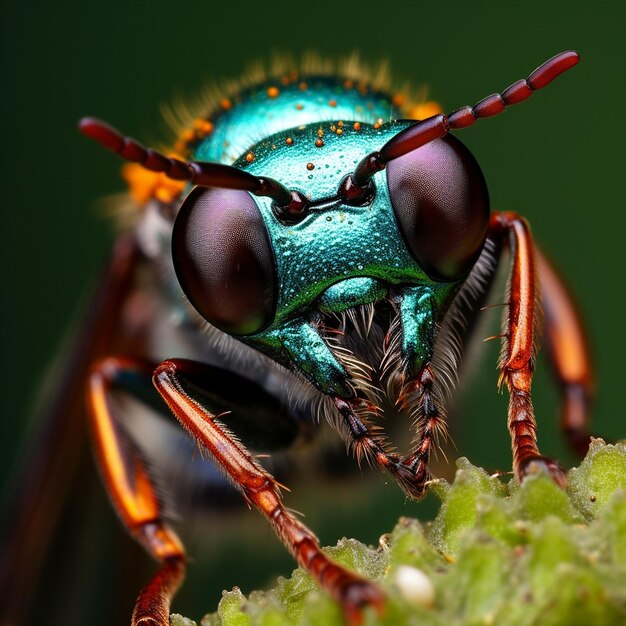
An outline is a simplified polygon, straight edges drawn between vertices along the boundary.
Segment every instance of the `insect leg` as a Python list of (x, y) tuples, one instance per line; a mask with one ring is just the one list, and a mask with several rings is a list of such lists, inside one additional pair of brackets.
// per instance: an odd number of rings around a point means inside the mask
[(349, 622), (354, 624), (360, 622), (361, 617), (360, 608), (366, 605), (374, 605), (379, 611), (383, 605), (383, 596), (379, 589), (367, 580), (335, 563), (322, 552), (316, 536), (283, 505), (280, 486), (273, 477), (260, 466), (242, 444), (208, 411), (191, 397), (183, 388), (182, 379), (200, 379), (205, 366), (200, 363), (179, 359), (163, 361), (154, 372), (153, 381), (157, 389), (181, 424), (209, 453), (241, 492), (246, 501), (257, 508), (268, 520), (281, 540), (294, 556), (299, 564), (309, 571), (319, 583), (340, 603)]
[(88, 401), (96, 453), (109, 494), (124, 524), (132, 534), (161, 564), (156, 574), (138, 596), (132, 618), (132, 626), (147, 624), (158, 626), (169, 626), (170, 602), (183, 579), (185, 568), (185, 554), (183, 546), (174, 532), (163, 522), (159, 504), (147, 465), (120, 424), (115, 419), (111, 404), (111, 391), (122, 377), (132, 375), (149, 380), (153, 368), (139, 360), (110, 357), (96, 364), (89, 379)]
[(431, 366), (427, 363), (415, 378), (406, 384), (402, 394), (405, 404), (417, 397), (415, 401), (409, 402), (416, 406), (416, 425), (418, 432), (418, 441), (413, 451), (405, 457), (389, 452), (387, 442), (380, 433), (378, 429), (359, 416), (354, 402), (335, 397), (335, 403), (347, 428), (347, 433), (350, 439), (349, 444), (359, 460), (363, 456), (381, 468), (391, 473), (398, 481), (403, 490), (412, 498), (418, 499), (423, 498), (426, 484), (431, 477), (428, 467), (431, 451), (437, 434), (443, 427), (443, 420), (437, 404), (434, 386), (435, 376)]
[(399, 456), (388, 451), (388, 444), (380, 428), (372, 424), (364, 417), (359, 414), (364, 402), (369, 409), (369, 405), (363, 399), (346, 399), (334, 396), (334, 402), (346, 428), (345, 434), (350, 451), (355, 455), (359, 463), (364, 456), (371, 463), (375, 463), (382, 469), (392, 472), (400, 460)]
[(539, 309), (538, 294), (538, 277), (533, 242), (528, 223), (515, 213), (497, 212), (492, 215), (489, 227), (489, 236), (499, 242), (508, 245), (511, 251), (511, 263), (507, 317), (504, 322), (503, 345), (499, 366), (500, 372), (499, 384), (507, 386), (509, 393), (508, 427), (511, 435), (513, 455), (513, 467), (516, 477), (520, 480), (526, 475), (533, 463), (539, 463), (547, 469), (555, 481), (563, 487), (566, 483), (565, 474), (555, 461), (541, 456), (537, 445), (535, 416), (531, 398), (531, 388), (534, 365), (537, 317)]
[(560, 425), (566, 439), (572, 450), (581, 457), (585, 455), (588, 449), (590, 439), (589, 424), (589, 409), (593, 396), (593, 375), (590, 352), (581, 321), (571, 296), (554, 267), (538, 249), (536, 257), (541, 286), (546, 343), (555, 376), (560, 385), (562, 396)]
[(84, 402), (85, 375), (90, 363), (107, 353), (118, 339), (119, 311), (131, 288), (133, 273), (138, 261), (138, 250), (132, 237), (121, 236), (114, 246), (111, 257), (75, 336), (68, 345), (64, 358), (54, 364), (53, 382), (37, 402), (36, 427), (26, 446), (11, 489), (6, 491), (0, 511), (0, 622), (16, 624), (30, 623), (39, 606), (34, 600), (37, 586), (45, 577), (48, 569), (54, 572), (58, 570), (50, 558), (52, 545), (60, 538), (64, 508), (70, 497), (70, 487), (76, 480), (87, 441)]
[(418, 439), (415, 449), (401, 461), (399, 474), (402, 481), (401, 484), (407, 493), (413, 497), (420, 498), (424, 496), (426, 484), (431, 477), (428, 466), (432, 449), (439, 432), (445, 432), (445, 423), (438, 404), (435, 389), (436, 380), (434, 372), (429, 363), (422, 369), (415, 380), (408, 384), (418, 394), (417, 411), (417, 421)]

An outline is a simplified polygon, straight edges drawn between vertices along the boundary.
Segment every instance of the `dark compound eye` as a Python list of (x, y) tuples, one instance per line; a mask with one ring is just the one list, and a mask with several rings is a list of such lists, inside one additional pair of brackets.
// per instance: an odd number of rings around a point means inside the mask
[(275, 310), (275, 290), (274, 261), (267, 232), (260, 212), (251, 195), (246, 191), (196, 187), (186, 198), (175, 221), (172, 240), (172, 248), (175, 270), (181, 286), (191, 303), (207, 321), (229, 334), (248, 335), (260, 331), (272, 321)]
[(388, 186), (392, 205), (402, 233), (413, 255), (430, 277), (439, 280), (453, 280), (461, 277), (469, 271), (477, 259), (485, 241), (489, 217), (489, 204), (487, 188), (483, 175), (474, 157), (460, 141), (450, 136), (429, 143), (403, 156), (389, 162), (387, 169)]

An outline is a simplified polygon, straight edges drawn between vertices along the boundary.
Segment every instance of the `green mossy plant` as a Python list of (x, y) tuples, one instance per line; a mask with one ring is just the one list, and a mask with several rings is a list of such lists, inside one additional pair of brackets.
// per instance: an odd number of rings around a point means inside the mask
[[(521, 486), (513, 479), (507, 484), (471, 464), (467, 459), (459, 459), (455, 482), (435, 481), (432, 488), (442, 503), (435, 520), (424, 525), (413, 519), (401, 518), (391, 533), (382, 537), (377, 550), (347, 538), (325, 551), (338, 561), (379, 583), (389, 599), (382, 618), (369, 609), (364, 612), (364, 625), (478, 626), (504, 624), (508, 626), (607, 625), (626, 624), (626, 444), (606, 445), (602, 440), (594, 440), (582, 464), (569, 472), (568, 493), (561, 491), (544, 472), (531, 475)], [(280, 579), (274, 589), (244, 596), (238, 588), (225, 592), (216, 612), (203, 617), (200, 626), (311, 626), (344, 624), (340, 608), (300, 568), (288, 579)], [(418, 569), (417, 578), (427, 584), (415, 598), (401, 581), (400, 573), (416, 573), (405, 566)], [(171, 626), (196, 626), (194, 621), (173, 614)]]

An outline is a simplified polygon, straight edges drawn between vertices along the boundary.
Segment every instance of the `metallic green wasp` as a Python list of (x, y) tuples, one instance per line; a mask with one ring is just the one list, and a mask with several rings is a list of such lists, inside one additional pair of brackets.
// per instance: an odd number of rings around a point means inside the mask
[[(499, 380), (510, 392), (509, 422), (515, 475), (522, 480), (530, 466), (542, 466), (561, 485), (566, 480), (557, 463), (540, 455), (530, 394), (541, 283), (552, 357), (565, 392), (563, 425), (574, 448), (585, 448), (590, 375), (584, 339), (566, 291), (533, 243), (528, 224), (515, 213), (490, 213), (486, 183), (476, 159), (451, 132), (524, 100), (579, 61), (575, 51), (554, 56), (526, 78), (472, 106), (444, 115), (427, 103), (411, 107), (384, 90), (349, 76), (288, 73), (244, 86), (186, 125), (171, 156), (146, 148), (96, 119), (82, 119), (81, 131), (132, 163), (125, 168), (133, 196), (142, 206), (133, 231), (119, 243), (112, 265), (105, 318), (112, 310), (125, 327), (124, 349), (107, 354), (101, 336), (89, 379), (89, 406), (96, 452), (108, 492), (125, 526), (162, 565), (136, 601), (132, 624), (168, 624), (169, 604), (184, 575), (186, 558), (182, 543), (165, 520), (153, 481), (159, 454), (140, 454), (148, 435), (126, 427), (124, 409), (113, 398), (121, 389), (153, 406), (168, 407), (193, 440), (206, 450), (219, 471), (195, 480), (216, 483), (225, 476), (249, 503), (259, 509), (294, 556), (342, 606), (348, 620), (357, 623), (365, 604), (381, 609), (385, 601), (378, 587), (331, 560), (321, 551), (315, 535), (283, 504), (280, 483), (273, 477), (271, 461), (262, 463), (256, 453), (289, 448), (323, 416), (336, 426), (353, 454), (390, 473), (410, 498), (422, 498), (430, 478), (429, 457), (439, 435), (445, 432), (444, 400), (457, 379), (463, 347), (506, 247), (511, 251), (510, 281)], [(381, 420), (382, 416), (411, 432), (410, 450), (396, 453)], [(141, 308), (127, 295), (143, 280)]]

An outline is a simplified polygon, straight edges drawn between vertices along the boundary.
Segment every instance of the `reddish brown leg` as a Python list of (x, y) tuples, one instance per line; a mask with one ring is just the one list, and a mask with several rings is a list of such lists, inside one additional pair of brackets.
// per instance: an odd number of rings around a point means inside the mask
[(586, 454), (590, 442), (589, 421), (589, 409), (593, 395), (593, 375), (589, 348), (581, 321), (571, 296), (561, 278), (552, 265), (538, 249), (536, 256), (541, 286), (547, 349), (556, 378), (560, 384), (563, 397), (561, 409), (561, 428), (572, 450), (582, 457)]
[(181, 378), (196, 379), (202, 375), (203, 364), (174, 358), (161, 363), (154, 372), (153, 382), (182, 426), (204, 447), (242, 493), (247, 502), (254, 505), (268, 520), (281, 540), (294, 556), (299, 564), (310, 572), (315, 578), (342, 606), (347, 619), (350, 623), (355, 624), (361, 622), (361, 608), (372, 604), (379, 612), (383, 606), (383, 595), (377, 587), (365, 579), (335, 563), (322, 552), (314, 534), (283, 506), (279, 483), (261, 467), (239, 441), (210, 413), (184, 391)]
[(507, 386), (510, 395), (508, 419), (508, 427), (511, 435), (513, 456), (513, 468), (516, 476), (520, 481), (528, 472), (530, 467), (539, 464), (549, 471), (555, 481), (563, 487), (566, 483), (565, 475), (556, 462), (541, 456), (537, 445), (535, 416), (530, 396), (534, 364), (537, 315), (538, 309), (538, 279), (534, 248), (529, 227), (525, 220), (513, 212), (493, 213), (490, 222), (490, 237), (503, 243), (508, 243), (511, 251), (511, 267), (509, 285), (508, 315), (505, 322), (503, 347), (500, 364), (500, 383)]
[(107, 358), (95, 366), (89, 380), (88, 401), (95, 447), (102, 473), (111, 498), (124, 524), (135, 538), (161, 563), (161, 567), (137, 599), (131, 622), (132, 626), (169, 626), (170, 602), (183, 579), (185, 568), (185, 554), (183, 546), (174, 532), (163, 522), (159, 505), (146, 465), (114, 417), (111, 405), (111, 391), (122, 374), (134, 374), (150, 379), (151, 367), (139, 361), (119, 358)]

